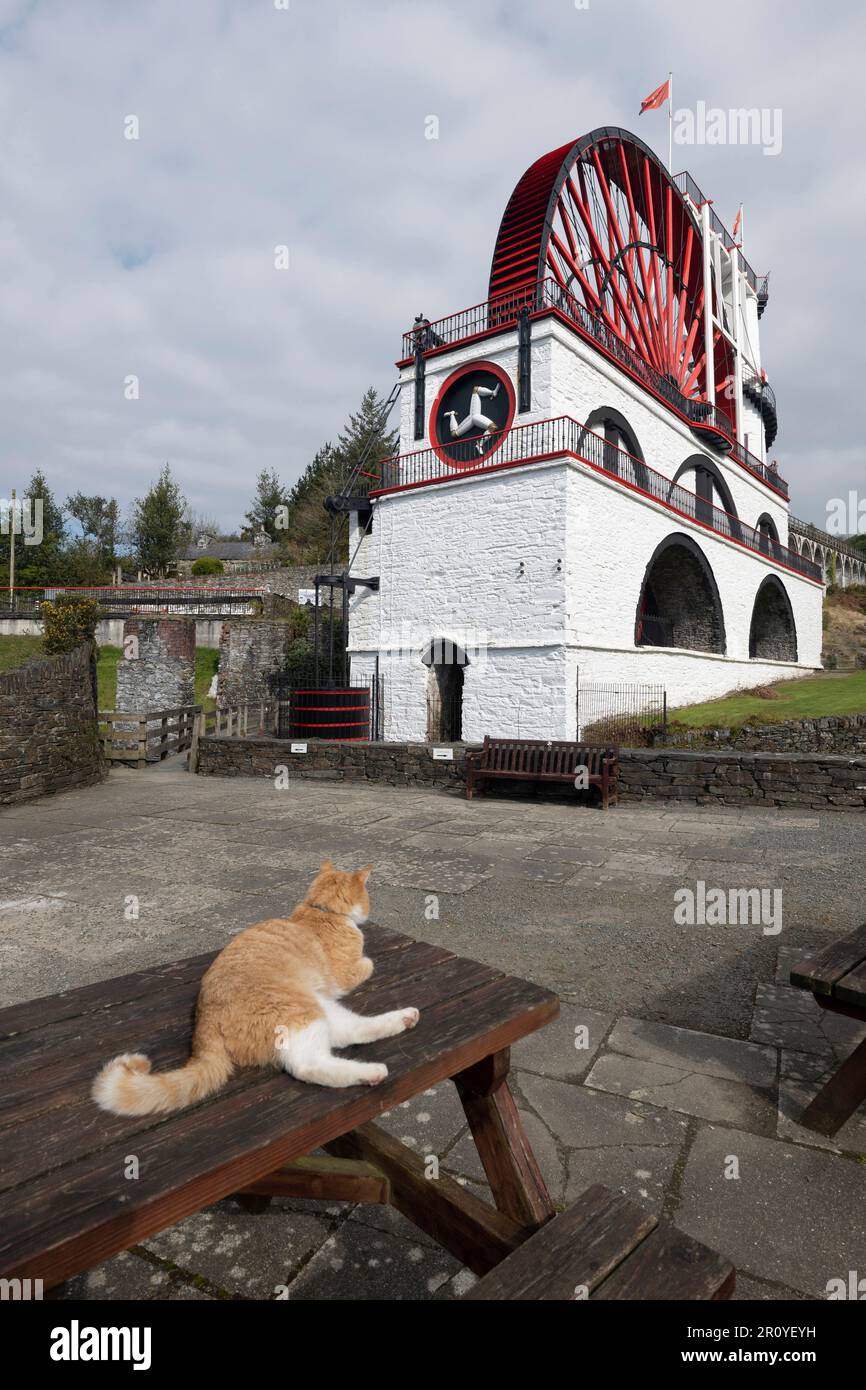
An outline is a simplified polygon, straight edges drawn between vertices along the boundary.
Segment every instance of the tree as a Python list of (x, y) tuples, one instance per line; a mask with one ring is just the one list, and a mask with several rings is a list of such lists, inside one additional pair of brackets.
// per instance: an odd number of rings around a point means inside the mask
[(257, 533), (266, 532), (273, 542), (277, 543), (284, 528), (278, 526), (281, 516), (280, 509), (288, 506), (289, 496), (275, 470), (262, 470), (258, 475), (256, 492), (250, 509), (245, 516), (246, 525), (242, 527), (242, 534), (245, 539), (252, 539)]
[(95, 642), (95, 631), (99, 616), (99, 608), (95, 600), (72, 594), (59, 594), (55, 602), (46, 601), (41, 604), (43, 627), (42, 647), (47, 654), (70, 653), (85, 641)]
[(67, 498), (67, 509), (70, 514), (81, 526), (84, 539), (95, 541), (108, 563), (114, 562), (120, 532), (119, 509), (116, 499), (103, 497), (98, 495), (89, 496), (79, 492)]
[[(283, 534), (284, 551), (296, 563), (318, 563), (330, 557), (331, 539), (331, 518), (324, 507), (325, 499), (340, 492), (350, 481), (359, 465), (367, 473), (375, 474), (380, 461), (396, 452), (399, 431), (388, 430), (384, 417), (384, 401), (372, 386), (364, 394), (359, 409), (351, 415), (336, 444), (324, 443), (292, 490), (288, 502), (288, 525)], [(339, 565), (348, 559), (348, 529), (344, 514), (337, 514), (334, 520), (334, 559)], [(359, 480), (359, 490), (365, 490), (371, 479), (364, 477)]]
[[(343, 466), (333, 446), (327, 442), (319, 450), (292, 489), (288, 501), (286, 529), (281, 532), (281, 544), (288, 557), (296, 564), (314, 564), (324, 560), (329, 554), (331, 520), (323, 505), (327, 497), (340, 491), (343, 480)], [(345, 537), (339, 553), (342, 559), (346, 557)]]
[(345, 480), (349, 479), (356, 466), (363, 462), (366, 469), (375, 473), (378, 462), (395, 454), (400, 432), (388, 429), (384, 416), (385, 403), (372, 385), (365, 392), (358, 411), (350, 415), (347, 426), (338, 437), (336, 452), (344, 470)]
[[(37, 469), (19, 501), (26, 514), (26, 531), (19, 530), (16, 536), (16, 552), (15, 585), (39, 585), (63, 581), (62, 554), (64, 543), (65, 518), (62, 507), (57, 503), (41, 469)], [(10, 538), (8, 533), (0, 535), (0, 561), (7, 581), (10, 559)], [(38, 540), (35, 544), (25, 544), (27, 530)]]
[(143, 499), (136, 499), (133, 504), (130, 522), (130, 537), (140, 568), (153, 577), (164, 577), (182, 547), (188, 543), (189, 535), (185, 519), (187, 503), (166, 462), (157, 480)]

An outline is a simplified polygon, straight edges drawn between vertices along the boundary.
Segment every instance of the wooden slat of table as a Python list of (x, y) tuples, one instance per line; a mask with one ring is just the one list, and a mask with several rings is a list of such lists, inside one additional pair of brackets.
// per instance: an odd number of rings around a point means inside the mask
[(620, 1264), (590, 1297), (594, 1301), (632, 1300), (651, 1301), (683, 1300), (716, 1301), (727, 1299), (733, 1291), (735, 1276), (734, 1268), (726, 1258), (671, 1226), (662, 1226), (654, 1230), (629, 1257)]
[(637, 1249), (657, 1224), (655, 1215), (601, 1186), (595, 1185), (585, 1191), (572, 1206), (534, 1234), (500, 1266), (493, 1270), (465, 1296), (479, 1301), (500, 1300), (575, 1300), (578, 1288), (590, 1294)]
[[(31, 1144), (29, 1169), (17, 1167), (18, 1185), (0, 1196), (0, 1269), (6, 1276), (43, 1277), (46, 1287), (117, 1252), (309, 1152), (540, 1027), (558, 1013), (558, 1000), (545, 990), (446, 953), (418, 976), (411, 998), (404, 998), (403, 969), (411, 976), (413, 952), (428, 949), (397, 935), (368, 927), (368, 949), (376, 961), (383, 951), (383, 972), (351, 997), (362, 1012), (405, 1003), (422, 1006), (422, 1022), (415, 1031), (359, 1049), (356, 1054), (388, 1063), (391, 1075), (380, 1088), (337, 1091), (303, 1085), (282, 1074), (253, 1072), (195, 1108), (142, 1125), (142, 1120), (121, 1121), (99, 1115), (113, 1133), (88, 1135), (93, 1151), (70, 1157), (71, 1135), (62, 1153), (52, 1155), (52, 1171), (33, 1171), (33, 1159), (41, 1163), (38, 1145)], [(91, 985), (84, 1003), (87, 1017), (94, 1017), (94, 1065), (106, 1054), (99, 1044), (98, 1010)], [(70, 1084), (69, 1104), (84, 1101), (95, 1065)], [(399, 944), (401, 971), (392, 979), (385, 978), (387, 952)], [(124, 1179), (124, 1160), (129, 1153), (138, 1156), (141, 1176), (132, 1182)], [(187, 1020), (172, 1046), (181, 1061), (190, 1036)], [(113, 1008), (122, 1008), (122, 982), (109, 982)], [(139, 1035), (127, 1045), (147, 1047), (147, 1038)], [(141, 997), (141, 971), (131, 988)], [(50, 1112), (52, 1129), (63, 1110)], [(61, 1015), (70, 1018), (68, 994)], [(0, 1033), (8, 1020), (0, 1014)]]
[(814, 950), (791, 970), (790, 977), (792, 985), (809, 990), (818, 995), (832, 996), (835, 992), (835, 987), (840, 980), (866, 961), (866, 923), (848, 935), (819, 950)]

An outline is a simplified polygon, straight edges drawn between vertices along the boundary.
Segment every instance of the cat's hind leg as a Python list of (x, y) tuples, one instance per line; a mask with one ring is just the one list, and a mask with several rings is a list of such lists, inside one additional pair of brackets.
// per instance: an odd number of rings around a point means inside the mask
[(341, 1048), (394, 1036), (415, 1027), (420, 1017), (417, 1008), (407, 1007), (372, 1016), (365, 1016), (355, 1013), (336, 1001), (320, 996), (316, 996), (327, 1023), (332, 1047)]
[(331, 1051), (332, 1043), (327, 1019), (323, 1017), (300, 1028), (278, 1026), (275, 1030), (275, 1057), (277, 1065), (298, 1079), (307, 1082), (337, 1088), (342, 1088), (360, 1084), (377, 1085), (386, 1079), (388, 1074), (386, 1065), (360, 1062), (334, 1056)]

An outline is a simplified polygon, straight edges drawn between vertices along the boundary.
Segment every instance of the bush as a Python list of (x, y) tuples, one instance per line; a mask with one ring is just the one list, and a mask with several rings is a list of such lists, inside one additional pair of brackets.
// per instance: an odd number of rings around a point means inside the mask
[(191, 569), (192, 575), (197, 576), (220, 575), (224, 574), (224, 566), (222, 561), (215, 557), (201, 557), (193, 562)]
[(58, 654), (71, 652), (83, 643), (89, 641), (95, 643), (95, 631), (99, 613), (98, 603), (94, 600), (70, 594), (60, 594), (55, 602), (45, 601), (40, 605), (43, 619), (43, 650), (48, 654)]

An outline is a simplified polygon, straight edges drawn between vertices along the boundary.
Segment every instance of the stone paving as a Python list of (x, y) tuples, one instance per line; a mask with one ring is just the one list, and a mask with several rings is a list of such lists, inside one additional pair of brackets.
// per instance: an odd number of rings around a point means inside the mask
[[(30, 998), (219, 946), (237, 929), (291, 908), (325, 855), (346, 868), (372, 862), (373, 920), (551, 986), (564, 1000), (559, 1021), (513, 1048), (513, 1085), (528, 1133), (557, 1205), (569, 1204), (592, 1181), (618, 1188), (724, 1252), (737, 1265), (739, 1298), (823, 1298), (830, 1279), (866, 1276), (866, 1106), (831, 1141), (801, 1129), (796, 1119), (829, 1071), (863, 1033), (853, 1021), (828, 1016), (787, 983), (789, 965), (809, 947), (842, 935), (863, 920), (863, 816), (657, 805), (622, 806), (605, 815), (555, 796), (490, 794), (472, 802), (441, 792), (301, 781), (280, 792), (266, 780), (195, 778), (169, 764), (139, 772), (115, 770), (106, 784), (1, 812), (4, 880), (0, 905), (2, 1003)], [(472, 1275), (392, 1210), (277, 1199), (264, 1215), (247, 1215), (229, 1198), (70, 1283), (65, 1296), (93, 1298), (453, 1299), (472, 1285)], [(484, 1176), (454, 1090), (449, 1082), (394, 1110), (381, 1123), (483, 1196)], [(783, 930), (764, 926), (676, 925), (673, 893), (700, 880), (709, 887), (782, 889)]]

